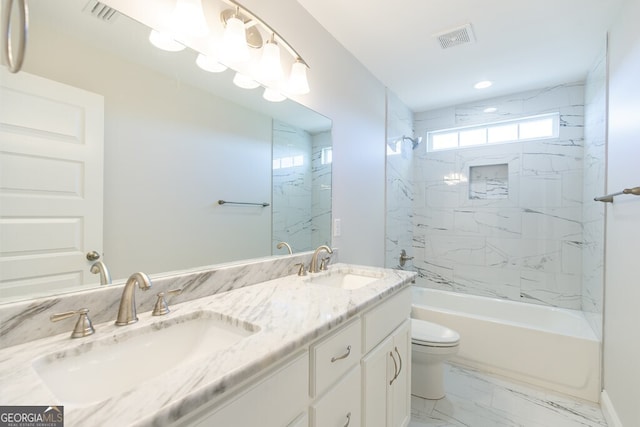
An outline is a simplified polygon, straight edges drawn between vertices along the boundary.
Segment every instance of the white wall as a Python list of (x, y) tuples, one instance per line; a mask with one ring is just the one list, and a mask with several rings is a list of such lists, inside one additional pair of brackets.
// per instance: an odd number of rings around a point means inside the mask
[(309, 77), (311, 93), (300, 97), (297, 101), (332, 119), (333, 159), (332, 207), (333, 217), (341, 219), (342, 229), (341, 237), (333, 237), (333, 246), (340, 248), (340, 261), (384, 266), (385, 169), (385, 87), (376, 79), (294, 0), (246, 0), (243, 4), (275, 28), (284, 38), (290, 42), (310, 66)]
[[(604, 335), (604, 388), (620, 420), (625, 427), (631, 427), (640, 425), (640, 306), (640, 274), (638, 267), (640, 248), (640, 197), (628, 196), (618, 196), (612, 205), (607, 205), (606, 233)], [(640, 15), (640, 0), (628, 0), (610, 32), (609, 43), (609, 107), (607, 192), (616, 192), (629, 187), (640, 185), (640, 27), (637, 20)]]

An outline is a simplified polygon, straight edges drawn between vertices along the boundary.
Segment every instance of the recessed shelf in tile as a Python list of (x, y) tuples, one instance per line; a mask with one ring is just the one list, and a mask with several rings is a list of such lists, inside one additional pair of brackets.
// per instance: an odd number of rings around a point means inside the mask
[(508, 164), (497, 164), (495, 165), (471, 166), (469, 169), (469, 199), (478, 199), (482, 200), (493, 199), (507, 199), (509, 190), (508, 181)]

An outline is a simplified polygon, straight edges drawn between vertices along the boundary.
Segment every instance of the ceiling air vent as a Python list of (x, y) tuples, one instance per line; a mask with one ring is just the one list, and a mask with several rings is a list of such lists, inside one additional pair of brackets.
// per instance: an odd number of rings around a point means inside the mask
[(84, 6), (83, 11), (88, 13), (100, 20), (106, 22), (112, 22), (118, 15), (118, 11), (96, 0), (89, 0), (89, 2)]
[(445, 49), (464, 44), (473, 43), (475, 42), (475, 37), (472, 30), (471, 24), (466, 24), (466, 25), (445, 31), (434, 35), (435, 39), (436, 37), (442, 49)]

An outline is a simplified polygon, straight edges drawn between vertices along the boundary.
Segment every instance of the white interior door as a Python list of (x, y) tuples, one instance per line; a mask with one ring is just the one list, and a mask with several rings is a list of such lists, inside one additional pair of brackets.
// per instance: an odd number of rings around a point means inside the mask
[(26, 294), (34, 295), (76, 288), (88, 283), (97, 283), (99, 279), (89, 271), (92, 262), (85, 257), (90, 250), (102, 254), (104, 103), (102, 96), (26, 73), (10, 74), (2, 67), (0, 75), (0, 296), (4, 299)]

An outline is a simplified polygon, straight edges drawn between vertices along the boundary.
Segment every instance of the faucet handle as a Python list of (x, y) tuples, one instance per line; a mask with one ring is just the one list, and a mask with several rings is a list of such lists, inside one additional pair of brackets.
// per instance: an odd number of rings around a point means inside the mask
[(179, 294), (183, 291), (182, 287), (177, 289), (169, 290), (165, 292), (161, 292), (157, 294), (157, 300), (151, 315), (155, 316), (159, 316), (169, 314), (170, 310), (166, 301), (164, 297), (166, 293), (167, 294)]
[(88, 316), (89, 309), (85, 308), (77, 310), (54, 314), (50, 316), (50, 321), (55, 322), (69, 318), (75, 315), (80, 315), (76, 323), (73, 331), (71, 335), (72, 338), (78, 338), (87, 336), (91, 335), (95, 333), (92, 323)]
[(297, 275), (300, 276), (306, 276), (307, 273), (305, 265), (302, 261), (301, 263), (297, 263), (293, 265), (299, 268), (298, 269)]
[(331, 259), (331, 256), (328, 256), (321, 259), (320, 267), (320, 271), (321, 270), (325, 271), (328, 270), (328, 265)]

